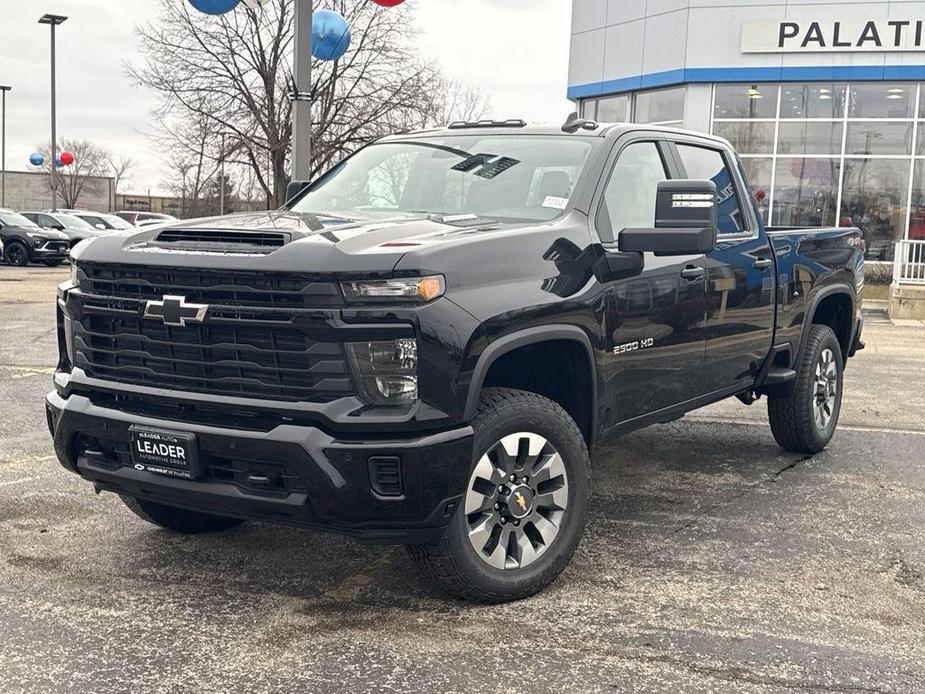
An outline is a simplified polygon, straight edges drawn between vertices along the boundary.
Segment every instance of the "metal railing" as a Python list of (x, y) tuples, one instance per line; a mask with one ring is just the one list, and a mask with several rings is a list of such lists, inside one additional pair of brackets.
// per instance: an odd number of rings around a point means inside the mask
[(925, 285), (925, 240), (902, 240), (896, 242), (894, 259), (893, 284), (898, 285), (902, 284)]

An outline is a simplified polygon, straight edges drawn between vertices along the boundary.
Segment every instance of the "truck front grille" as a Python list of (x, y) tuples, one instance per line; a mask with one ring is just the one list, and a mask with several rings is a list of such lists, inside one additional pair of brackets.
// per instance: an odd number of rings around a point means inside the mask
[(186, 296), (187, 301), (215, 305), (250, 307), (307, 308), (315, 307), (338, 308), (344, 305), (343, 297), (336, 283), (294, 273), (275, 273), (111, 265), (86, 263), (79, 266), (78, 285), (84, 293), (100, 296), (159, 300), (166, 294)]
[[(92, 377), (122, 383), (200, 393), (290, 401), (329, 401), (353, 393), (342, 343), (330, 341), (331, 327), (318, 311), (266, 307), (290, 302), (294, 286), (285, 279), (265, 277), (252, 287), (245, 280), (256, 275), (221, 273), (221, 278), (209, 277), (197, 286), (194, 282), (210, 273), (188, 270), (95, 268), (90, 273), (81, 266), (78, 271), (80, 312), (74, 323), (74, 365)], [(184, 294), (189, 302), (209, 303), (209, 316), (205, 323), (182, 326), (167, 325), (160, 319), (142, 317), (147, 299), (161, 300), (164, 294)], [(233, 303), (244, 298), (256, 300), (256, 304)]]

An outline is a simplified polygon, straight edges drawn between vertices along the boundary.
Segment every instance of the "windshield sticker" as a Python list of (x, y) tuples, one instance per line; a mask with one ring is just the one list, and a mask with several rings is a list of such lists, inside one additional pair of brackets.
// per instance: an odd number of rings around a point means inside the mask
[(568, 198), (553, 196), (546, 196), (542, 204), (543, 207), (564, 210), (567, 206), (568, 202)]
[(499, 175), (505, 171), (520, 163), (520, 161), (509, 157), (501, 157), (486, 164), (482, 168), (475, 172), (475, 175), (487, 179), (492, 179)]

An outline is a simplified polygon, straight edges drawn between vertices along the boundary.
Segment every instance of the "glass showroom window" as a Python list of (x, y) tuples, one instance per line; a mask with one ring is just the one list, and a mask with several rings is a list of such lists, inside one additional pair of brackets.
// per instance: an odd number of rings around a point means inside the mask
[(581, 104), (581, 111), (582, 117), (605, 123), (629, 122), (631, 99), (629, 94), (583, 100)]
[(671, 125), (679, 125), (683, 124), (686, 92), (686, 86), (673, 88), (656, 90), (635, 93), (633, 121), (639, 123)]
[(717, 84), (714, 91), (713, 133), (728, 139), (740, 154), (755, 199), (764, 223), (769, 222), (775, 146), (778, 85), (750, 84)]
[(864, 231), (870, 260), (892, 260), (894, 241), (915, 233), (925, 237), (925, 129), (925, 104), (915, 83), (847, 83), (773, 84), (730, 84), (714, 85), (713, 132), (730, 140), (740, 153), (765, 222), (776, 226), (857, 225)]
[(631, 99), (629, 95), (618, 95), (618, 96), (603, 98), (598, 100), (598, 107), (596, 119), (601, 122), (628, 122)]

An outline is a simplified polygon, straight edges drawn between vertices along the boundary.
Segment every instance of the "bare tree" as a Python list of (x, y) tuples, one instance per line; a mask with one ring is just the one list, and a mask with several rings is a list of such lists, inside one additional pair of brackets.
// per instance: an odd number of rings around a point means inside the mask
[[(183, 124), (202, 117), (214, 125), (213, 133), (224, 132), (235, 144), (235, 155), (230, 161), (248, 165), (258, 185), (277, 207), (284, 201), (291, 147), (291, 56), (293, 41), (293, 3), (289, 0), (270, 0), (257, 11), (243, 7), (216, 18), (191, 11), (187, 2), (160, 0), (158, 20), (137, 29), (143, 64), (126, 66), (134, 81), (158, 92), (163, 99), (157, 114), (165, 132), (175, 138), (170, 147), (187, 150), (197, 139), (182, 141), (188, 133)], [(312, 173), (313, 177), (372, 139), (396, 129), (425, 125), (459, 108), (448, 106), (447, 99), (462, 105), (465, 90), (445, 80), (433, 65), (421, 60), (415, 51), (409, 11), (401, 7), (386, 11), (365, 0), (329, 0), (329, 7), (342, 13), (352, 27), (352, 47), (341, 60), (330, 62), (313, 61), (313, 148)], [(473, 91), (464, 110), (475, 111), (486, 105)]]
[[(59, 142), (57, 150), (60, 158), (60, 152), (69, 151), (75, 156), (74, 164), (58, 169), (54, 178), (56, 192), (62, 199), (64, 208), (76, 208), (82, 193), (89, 179), (97, 177), (106, 177), (109, 173), (108, 164), (109, 152), (90, 141), (65, 139)], [(43, 167), (49, 174), (54, 164), (51, 159), (51, 144), (45, 144), (38, 149), (45, 159)], [(48, 180), (50, 190), (52, 178)]]
[(176, 123), (161, 121), (157, 134), (153, 138), (159, 149), (168, 153), (164, 159), (166, 168), (170, 175), (164, 185), (175, 195), (181, 197), (182, 217), (205, 215), (209, 213), (203, 204), (203, 196), (219, 167), (219, 138), (215, 121), (202, 114), (191, 114), (190, 119)]
[(121, 155), (117, 158), (111, 155), (107, 157), (107, 161), (114, 184), (114, 189), (117, 194), (121, 184), (126, 178), (128, 173), (135, 165), (135, 161), (133, 157), (126, 155)]

